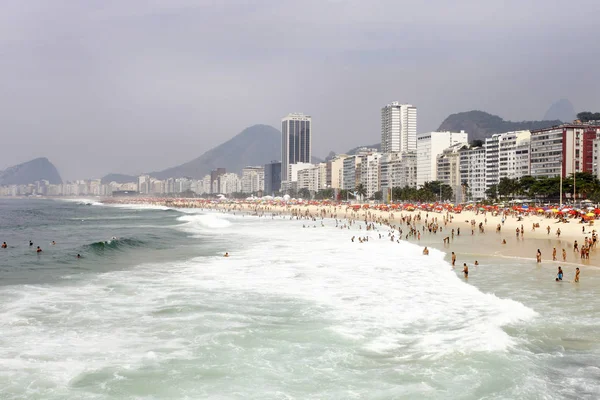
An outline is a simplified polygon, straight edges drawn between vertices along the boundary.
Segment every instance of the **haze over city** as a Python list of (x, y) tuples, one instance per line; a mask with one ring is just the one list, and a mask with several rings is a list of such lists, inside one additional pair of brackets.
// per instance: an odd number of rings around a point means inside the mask
[(4, 81), (0, 93), (0, 116), (3, 144), (0, 148), (0, 169), (41, 156), (50, 158), (66, 179), (98, 177), (110, 172), (139, 173), (166, 168), (190, 160), (254, 124), (263, 123), (279, 128), (281, 118), (292, 111), (304, 112), (313, 116), (313, 153), (318, 156), (380, 141), (380, 108), (395, 99), (419, 106), (419, 132), (435, 130), (448, 114), (477, 108), (510, 120), (541, 119), (551, 103), (567, 97), (578, 111), (600, 109), (597, 75), (600, 66), (595, 19), (586, 17), (600, 12), (600, 3), (589, 0), (574, 2), (542, 1), (493, 3), (470, 1), (455, 3), (430, 1), (420, 4), (386, 1), (218, 1), (128, 2), (6, 1), (0, 16), (0, 74)]

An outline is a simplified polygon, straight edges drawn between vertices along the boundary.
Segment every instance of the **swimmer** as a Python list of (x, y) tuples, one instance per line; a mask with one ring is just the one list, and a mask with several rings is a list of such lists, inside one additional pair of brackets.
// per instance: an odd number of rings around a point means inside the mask
[(224, 257), (229, 257), (229, 253), (227, 251), (224, 255)]
[(574, 282), (579, 282), (580, 269), (577, 266), (576, 270), (575, 279), (574, 277)]
[(429, 255), (429, 251), (427, 247), (426, 246), (423, 250), (423, 255)]
[(43, 250), (39, 247), (41, 246), (37, 246), (36, 252), (39, 253), (43, 252), (41, 251)]
[(478, 261), (476, 260), (475, 259), (474, 265), (477, 266), (479, 265)]
[(507, 244), (505, 238), (502, 242), (503, 246), (505, 244)]
[(54, 241), (51, 242), (52, 245), (56, 245), (56, 242)]
[(29, 244), (29, 246), (33, 246), (33, 243), (30, 239)]
[(8, 247), (6, 242), (3, 242), (1, 246), (1, 248), (7, 248)]
[(463, 269), (464, 277), (467, 278), (468, 278), (468, 267), (466, 263), (463, 264)]
[(80, 254), (77, 254), (76, 258), (79, 258), (77, 259), (81, 258), (81, 255)]

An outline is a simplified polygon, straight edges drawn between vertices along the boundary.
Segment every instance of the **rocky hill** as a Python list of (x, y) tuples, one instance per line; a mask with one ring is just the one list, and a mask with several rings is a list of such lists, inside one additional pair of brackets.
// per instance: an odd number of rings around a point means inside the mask
[(61, 184), (62, 180), (56, 168), (47, 158), (43, 157), (44, 158), (37, 158), (33, 160), (10, 167), (3, 171), (0, 171), (0, 185), (13, 185), (30, 184), (37, 181), (46, 180), (51, 184)]
[(487, 138), (496, 133), (501, 133), (520, 130), (532, 130), (545, 128), (561, 124), (560, 120), (542, 121), (523, 121), (519, 122), (505, 121), (501, 117), (481, 111), (470, 111), (453, 114), (446, 118), (439, 127), (437, 131), (448, 131), (459, 132), (463, 130), (469, 134), (469, 141), (480, 140)]
[(575, 110), (573, 104), (567, 99), (561, 99), (556, 102), (552, 104), (545, 114), (542, 120), (559, 120), (565, 122), (571, 122), (576, 119), (576, 115)]

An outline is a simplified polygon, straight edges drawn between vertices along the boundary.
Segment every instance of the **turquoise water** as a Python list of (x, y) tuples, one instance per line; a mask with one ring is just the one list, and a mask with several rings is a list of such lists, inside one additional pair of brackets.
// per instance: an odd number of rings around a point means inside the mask
[[(135, 206), (115, 207), (43, 200), (0, 200), (0, 241), (7, 241), (10, 247), (0, 253), (0, 399), (307, 399), (394, 399), (403, 398), (444, 399), (517, 398), (521, 399), (600, 398), (598, 321), (600, 276), (594, 268), (583, 270), (581, 284), (554, 283), (554, 265), (538, 266), (527, 260), (479, 257), (480, 267), (471, 267), (468, 283), (445, 261), (445, 254), (433, 249), (427, 258), (415, 244), (387, 241), (387, 231), (371, 232), (369, 243), (351, 243), (350, 237), (366, 231), (336, 229), (334, 220), (314, 223), (293, 220)], [(29, 239), (44, 249), (39, 256), (28, 244)]]

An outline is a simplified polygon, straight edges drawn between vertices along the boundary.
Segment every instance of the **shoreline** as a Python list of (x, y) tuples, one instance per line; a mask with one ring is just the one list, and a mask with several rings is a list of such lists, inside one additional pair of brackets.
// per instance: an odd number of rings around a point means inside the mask
[[(585, 234), (581, 230), (583, 224), (575, 223), (573, 218), (569, 224), (562, 223), (555, 219), (537, 215), (507, 215), (502, 223), (502, 216), (470, 211), (464, 211), (457, 213), (445, 210), (441, 212), (418, 210), (383, 210), (367, 208), (354, 209), (354, 205), (334, 203), (260, 203), (248, 201), (200, 201), (196, 199), (160, 199), (156, 198), (115, 200), (110, 198), (98, 200), (103, 204), (143, 205), (216, 211), (230, 213), (242, 212), (253, 215), (291, 215), (296, 217), (321, 219), (325, 218), (356, 223), (369, 223), (380, 224), (399, 233), (398, 229), (402, 229), (402, 239), (422, 247), (426, 246), (440, 250), (448, 255), (453, 251), (470, 259), (476, 257), (496, 257), (529, 260), (536, 264), (536, 252), (539, 248), (543, 256), (541, 264), (600, 267), (600, 255), (596, 247), (590, 247), (589, 259), (581, 259), (580, 254), (573, 253), (573, 244), (576, 239), (580, 249), (586, 237), (591, 238), (594, 227), (585, 224)], [(425, 221), (431, 225), (434, 221), (439, 227), (437, 233), (430, 233)], [(557, 261), (552, 261), (552, 252), (555, 247), (557, 252)], [(516, 230), (523, 226), (523, 235), (516, 236)], [(473, 252), (474, 247), (485, 248), (484, 252)], [(565, 248), (567, 261), (563, 261), (562, 252)], [(533, 231), (532, 227), (536, 222), (540, 226)], [(502, 227), (499, 233), (495, 231), (498, 224)], [(561, 228), (561, 235), (557, 238), (556, 231)], [(443, 242), (443, 238), (448, 238), (448, 244)], [(472, 232), (471, 221), (475, 221)], [(479, 223), (483, 228), (483, 232), (479, 230)], [(546, 232), (550, 226), (550, 235)]]

